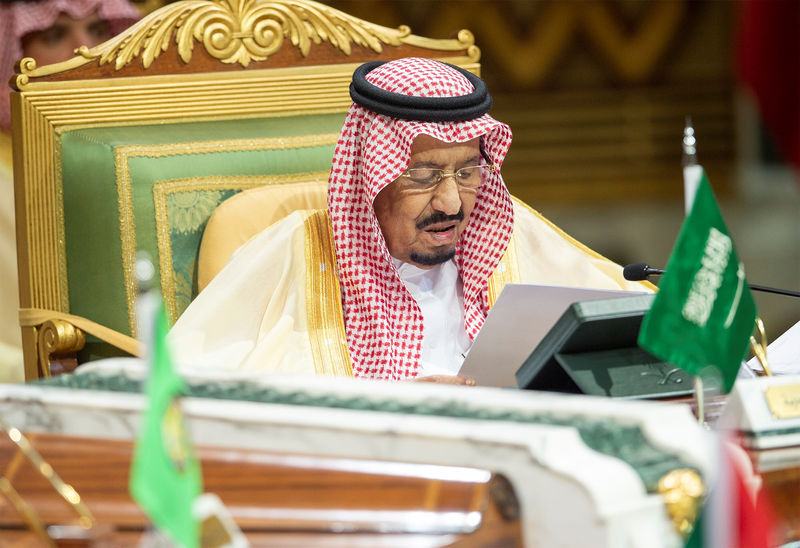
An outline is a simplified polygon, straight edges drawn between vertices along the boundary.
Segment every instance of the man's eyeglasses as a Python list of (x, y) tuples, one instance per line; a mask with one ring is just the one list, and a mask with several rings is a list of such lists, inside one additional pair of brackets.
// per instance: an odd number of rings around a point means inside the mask
[(489, 173), (494, 173), (498, 170), (496, 166), (492, 164), (481, 164), (483, 165), (466, 166), (454, 171), (448, 171), (436, 168), (414, 168), (408, 169), (400, 175), (411, 181), (413, 190), (430, 191), (436, 188), (441, 181), (448, 177), (452, 177), (460, 188), (470, 190), (478, 189)]

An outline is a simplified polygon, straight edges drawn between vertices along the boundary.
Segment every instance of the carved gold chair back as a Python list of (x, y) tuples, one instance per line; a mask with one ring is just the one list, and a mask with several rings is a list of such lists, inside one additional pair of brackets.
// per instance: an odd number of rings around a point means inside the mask
[(80, 48), (70, 61), (38, 68), (34, 59), (24, 58), (13, 82), (12, 105), (21, 310), (26, 379), (44, 376), (98, 357), (136, 353), (134, 257), (142, 249), (152, 255), (168, 313), (173, 322), (197, 292), (197, 254), (205, 223), (217, 205), (235, 193), (258, 186), (325, 180), (339, 129), (350, 100), (347, 87), (353, 70), (363, 61), (417, 56), (441, 59), (478, 73), (480, 53), (470, 32), (462, 30), (453, 39), (432, 39), (414, 35), (407, 27), (385, 28), (310, 0), (186, 0), (165, 5), (114, 38), (92, 49)]

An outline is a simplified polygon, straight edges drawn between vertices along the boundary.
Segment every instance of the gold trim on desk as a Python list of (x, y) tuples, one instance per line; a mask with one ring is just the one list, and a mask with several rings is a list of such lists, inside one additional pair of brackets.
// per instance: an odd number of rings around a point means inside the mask
[(779, 419), (788, 419), (800, 417), (800, 383), (793, 383), (784, 385), (772, 386), (764, 389), (764, 396), (768, 406), (774, 418)]
[(659, 480), (657, 490), (664, 502), (668, 514), (672, 521), (674, 527), (684, 540), (689, 538), (694, 528), (700, 514), (703, 499), (706, 494), (706, 489), (702, 479), (696, 470), (688, 469), (676, 469), (669, 472)]

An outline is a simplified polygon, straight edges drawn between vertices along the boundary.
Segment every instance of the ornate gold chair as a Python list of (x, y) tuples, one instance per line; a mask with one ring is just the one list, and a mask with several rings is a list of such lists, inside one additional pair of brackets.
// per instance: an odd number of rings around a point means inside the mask
[(413, 35), (407, 27), (385, 28), (309, 0), (185, 0), (166, 5), (116, 37), (92, 49), (81, 48), (71, 61), (37, 68), (35, 59), (23, 59), (13, 83), (12, 103), (21, 311), (26, 378), (32, 379), (100, 357), (136, 352), (134, 306), (136, 287), (133, 269), (136, 252), (145, 250), (153, 257), (168, 314), (174, 322), (198, 291), (197, 262), (199, 243), (207, 220), (219, 202), (245, 189), (268, 185), (325, 181), (343, 115), (350, 103), (348, 85), (353, 69), (366, 60), (421, 56), (445, 60), (477, 72), (480, 53), (470, 32), (461, 30), (456, 38), (436, 40)]

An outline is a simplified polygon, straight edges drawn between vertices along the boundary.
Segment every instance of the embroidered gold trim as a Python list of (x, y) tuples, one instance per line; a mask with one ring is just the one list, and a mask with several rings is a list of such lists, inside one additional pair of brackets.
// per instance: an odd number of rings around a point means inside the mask
[(516, 246), (513, 233), (512, 234), (506, 250), (500, 262), (495, 270), (489, 278), (488, 295), (488, 299), (489, 309), (493, 306), (504, 286), (508, 283), (518, 283), (520, 279), (519, 267), (517, 259)]
[(170, 322), (174, 323), (178, 317), (175, 279), (173, 275), (173, 262), (169, 218), (167, 208), (167, 200), (170, 194), (189, 191), (240, 190), (264, 186), (312, 182), (329, 179), (329, 171), (320, 171), (282, 175), (261, 175), (243, 176), (239, 175), (191, 177), (157, 182), (153, 187), (156, 233), (159, 261), (162, 295)]
[[(532, 208), (524, 202), (512, 196), (512, 200), (517, 204), (521, 206), (537, 217), (549, 226), (558, 234), (573, 245), (595, 258), (613, 263), (614, 262), (598, 253), (570, 236), (548, 219)], [(658, 287), (647, 281), (642, 281), (637, 283), (639, 283), (651, 290), (658, 291)]]
[(58, 244), (57, 249), (57, 257), (58, 271), (64, 274), (58, 278), (60, 294), (60, 304), (61, 310), (69, 311), (69, 288), (67, 272), (65, 215), (64, 214), (63, 171), (62, 160), (61, 133), (54, 135), (55, 144), (54, 149), (54, 179), (56, 206), (55, 208), (56, 218), (56, 235)]
[(338, 277), (331, 226), (326, 210), (317, 210), (305, 219), (304, 224), (305, 233), (306, 285), (306, 307), (308, 334), (316, 373), (324, 375), (345, 376), (353, 376), (347, 343), (341, 300), (341, 293)]
[(143, 157), (158, 158), (183, 154), (188, 155), (219, 152), (273, 150), (321, 146), (335, 144), (338, 138), (338, 134), (309, 135), (252, 139), (173, 143), (154, 145), (129, 145), (117, 147), (115, 151), (115, 160), (118, 194), (119, 217), (120, 223), (123, 273), (130, 330), (135, 337), (135, 310), (134, 301), (136, 293), (136, 280), (133, 272), (136, 250), (135, 219), (133, 208), (129, 163), (132, 158)]
[(136, 281), (134, 270), (136, 249), (135, 222), (132, 201), (132, 196), (128, 165), (128, 158), (123, 147), (115, 149), (115, 167), (118, 198), (119, 220), (123, 274), (126, 296), (126, 305), (128, 312), (130, 334), (136, 337), (135, 305)]

